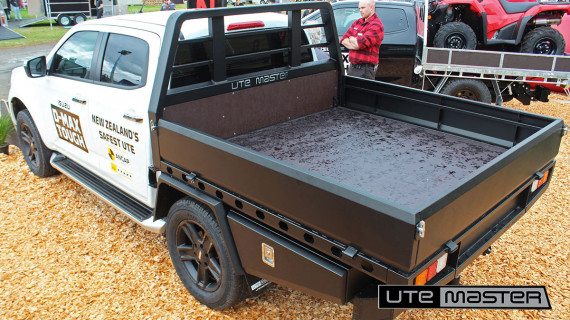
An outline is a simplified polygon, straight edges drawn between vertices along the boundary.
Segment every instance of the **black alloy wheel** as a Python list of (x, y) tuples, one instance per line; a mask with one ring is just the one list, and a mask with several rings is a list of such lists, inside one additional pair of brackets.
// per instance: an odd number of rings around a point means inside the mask
[(52, 151), (47, 148), (43, 142), (43, 141), (28, 110), (22, 110), (17, 115), (17, 123), (16, 128), (19, 146), (30, 170), (36, 175), (42, 178), (52, 176), (58, 172), (50, 165), (50, 159), (52, 155)]
[(30, 163), (32, 165), (35, 167), (39, 167), (39, 151), (37, 145), (36, 139), (32, 130), (26, 123), (21, 123), (20, 134), (21, 144), (20, 146), (23, 154)]
[(196, 299), (210, 308), (220, 310), (228, 308), (239, 302), (249, 295), (249, 290), (244, 275), (239, 275), (235, 273), (229, 251), (222, 235), (221, 229), (212, 211), (207, 207), (189, 198), (183, 198), (174, 203), (169, 211), (166, 229), (166, 238), (170, 257), (180, 279), (186, 288)]
[(218, 252), (212, 240), (205, 231), (204, 228), (194, 221), (187, 220), (179, 224), (177, 234), (177, 246), (180, 257), (188, 273), (197, 287), (208, 292), (214, 292), (219, 288), (222, 280), (222, 274), (220, 265)]

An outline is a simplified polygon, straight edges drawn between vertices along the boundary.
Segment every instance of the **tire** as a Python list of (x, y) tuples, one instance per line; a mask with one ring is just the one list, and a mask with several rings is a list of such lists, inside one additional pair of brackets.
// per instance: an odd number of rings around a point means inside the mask
[(234, 274), (229, 254), (222, 237), (220, 228), (210, 211), (188, 198), (176, 202), (169, 211), (166, 229), (166, 236), (170, 257), (180, 279), (188, 291), (201, 303), (213, 309), (221, 310), (231, 307), (245, 298), (248, 292), (246, 284), (245, 277)]
[(448, 81), (444, 86), (440, 93), (448, 95), (486, 103), (491, 103), (492, 101), (491, 94), (488, 87), (481, 81), (473, 79), (454, 79)]
[(43, 178), (51, 176), (57, 173), (57, 170), (53, 168), (49, 162), (52, 154), (52, 151), (47, 148), (43, 142), (39, 133), (30, 115), (28, 110), (22, 110), (17, 115), (17, 135), (19, 146), (26, 162), (31, 171), (36, 175)]
[(61, 26), (68, 27), (66, 26), (71, 26), (73, 23), (73, 21), (71, 17), (67, 15), (59, 15), (57, 19), (57, 23)]
[(76, 14), (73, 19), (74, 24), (78, 24), (86, 21), (87, 19), (87, 17), (83, 14)]
[(541, 27), (534, 29), (525, 35), (521, 43), (521, 52), (526, 53), (530, 53), (552, 55), (563, 55), (565, 50), (565, 42), (564, 38), (560, 32), (550, 27)]
[(472, 28), (463, 22), (450, 22), (440, 27), (434, 37), (433, 43), (434, 47), (456, 49), (462, 49), (475, 50), (477, 43), (477, 38)]

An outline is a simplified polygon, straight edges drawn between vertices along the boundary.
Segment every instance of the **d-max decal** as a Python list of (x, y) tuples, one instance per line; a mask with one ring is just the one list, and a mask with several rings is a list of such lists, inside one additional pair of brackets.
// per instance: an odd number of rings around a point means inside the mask
[(87, 148), (83, 134), (79, 117), (76, 115), (60, 108), (52, 104), (51, 106), (52, 110), (52, 114), (54, 122), (59, 138), (68, 142), (84, 151), (88, 153), (89, 152)]

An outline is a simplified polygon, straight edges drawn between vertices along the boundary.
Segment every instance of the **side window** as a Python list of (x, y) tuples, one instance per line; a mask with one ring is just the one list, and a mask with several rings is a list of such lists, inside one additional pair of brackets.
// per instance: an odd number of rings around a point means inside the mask
[[(226, 56), (231, 58), (227, 64), (227, 76), (230, 77), (287, 66), (289, 63), (289, 51), (279, 51), (289, 47), (290, 39), (290, 32), (279, 31), (281, 32), (267, 32), (230, 38), (226, 39)], [(301, 49), (301, 63), (312, 62), (312, 54), (309, 48)], [(302, 45), (309, 44), (306, 36), (303, 32), (302, 37)], [(263, 55), (254, 55), (260, 52), (267, 53)]]
[[(227, 37), (225, 41), (226, 69), (226, 76), (231, 77), (283, 67), (289, 65), (289, 49), (290, 37), (289, 32), (281, 31), (259, 30), (259, 33), (245, 32), (243, 34), (233, 33), (231, 37)], [(170, 85), (171, 88), (175, 88), (210, 81), (212, 77), (213, 70), (211, 61), (212, 57), (211, 42), (207, 37), (180, 44), (177, 49)], [(301, 53), (301, 63), (307, 63), (313, 61), (311, 48), (302, 48)], [(303, 45), (309, 44), (307, 37), (303, 32), (301, 41)]]
[[(383, 24), (385, 33), (392, 33), (406, 30), (408, 27), (408, 22), (404, 10), (395, 8), (376, 7), (376, 12)], [(358, 8), (342, 8), (334, 11), (338, 34), (340, 36), (344, 35), (353, 22), (361, 17), (361, 15)]]
[[(325, 43), (326, 41), (324, 27), (319, 27), (321, 28), (306, 28), (305, 30), (307, 34), (308, 38), (310, 44), (321, 43)], [(305, 20), (303, 23), (304, 26), (322, 24), (322, 17), (319, 15), (315, 15), (312, 20)], [(339, 33), (340, 37), (341, 36), (343, 35)], [(338, 21), (337, 19), (337, 23), (338, 25)]]
[(337, 31), (339, 36), (343, 36), (347, 31), (354, 21), (362, 17), (358, 8), (341, 8), (334, 12), (336, 23)]
[(107, 43), (104, 56), (101, 73), (101, 82), (114, 84), (129, 87), (134, 87), (143, 85), (145, 80), (148, 63), (149, 47), (146, 41), (134, 37), (116, 34), (110, 34)]
[(98, 32), (92, 32), (87, 31), (83, 32), (79, 32), (71, 36), (62, 46), (55, 55), (51, 74), (62, 75), (84, 79), (89, 77), (95, 47), (98, 35)]
[(385, 29), (385, 33), (390, 33), (403, 31), (408, 29), (408, 21), (405, 13), (403, 9), (389, 8), (381, 8), (376, 10), (376, 12), (383, 24)]

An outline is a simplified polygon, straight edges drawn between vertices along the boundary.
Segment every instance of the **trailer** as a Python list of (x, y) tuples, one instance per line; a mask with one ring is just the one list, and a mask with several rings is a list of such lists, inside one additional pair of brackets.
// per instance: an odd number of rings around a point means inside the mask
[[(48, 17), (55, 19), (60, 26), (68, 27), (85, 21), (89, 18), (96, 17), (96, 0), (28, 0), (29, 14), (36, 17), (21, 26), (27, 26), (40, 21), (48, 19)], [(128, 7), (126, 2), (114, 0), (103, 0), (104, 17), (119, 15), (128, 13)]]
[[(380, 63), (376, 75), (377, 80), (488, 103), (494, 102), (498, 105), (515, 98), (528, 105), (531, 101), (548, 101), (549, 90), (543, 85), (546, 83), (563, 87), (567, 86), (570, 78), (570, 57), (497, 51), (438, 48), (430, 47), (426, 36), (430, 31), (426, 22), (425, 8), (428, 4), (421, 1), (411, 3), (395, 1), (376, 1), (376, 12), (384, 24), (385, 32), (384, 39), (380, 48)], [(358, 1), (343, 1), (332, 4), (338, 32), (339, 39), (352, 23), (359, 18)], [(303, 19), (303, 24), (308, 25), (321, 23), (321, 12), (315, 12)], [(348, 66), (348, 50), (341, 46), (345, 71)], [(322, 32), (315, 32), (310, 39), (314, 42), (321, 41)]]
[(421, 78), (421, 88), (439, 93), (485, 102), (493, 101), (498, 105), (515, 98), (527, 106), (532, 101), (538, 101), (547, 102), (550, 91), (545, 85), (553, 85), (562, 87), (566, 90), (570, 81), (570, 57), (559, 55), (551, 55), (497, 51), (436, 48), (428, 45), (428, 40), (431, 36), (429, 26), (424, 20), (429, 1), (416, 2), (418, 38), (421, 43), (421, 54), (417, 58), (417, 63), (413, 72)]
[(50, 17), (56, 20), (59, 25), (64, 26), (69, 26), (86, 21), (88, 17), (91, 17), (91, 9), (94, 4), (88, 0), (28, 0), (29, 15), (34, 15), (38, 17), (29, 23), (30, 24), (47, 19)]

